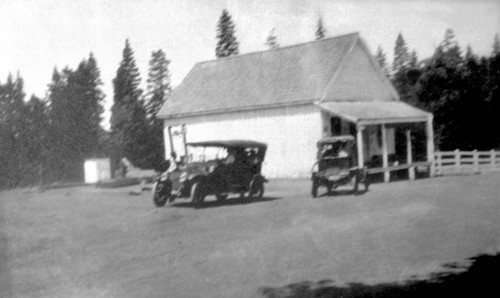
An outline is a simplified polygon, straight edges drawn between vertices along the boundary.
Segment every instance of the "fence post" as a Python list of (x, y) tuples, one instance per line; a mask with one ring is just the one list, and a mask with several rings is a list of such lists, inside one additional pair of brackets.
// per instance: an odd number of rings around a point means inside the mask
[(495, 160), (496, 154), (494, 149), (493, 148), (490, 152), (490, 158), (491, 158), (490, 162), (491, 170), (494, 171), (496, 167), (496, 163)]
[(442, 176), (442, 170), (441, 165), (442, 167), (441, 158), (441, 153), (442, 152), (438, 151), (436, 153), (435, 151), (436, 163), (435, 161), (436, 169), (436, 175)]
[(454, 158), (455, 164), (455, 171), (456, 173), (460, 173), (461, 172), (460, 157), (460, 153), (458, 149), (457, 148), (454, 152), (455, 154)]
[(479, 173), (479, 169), (478, 154), (477, 149), (473, 150), (473, 169), (474, 173)]

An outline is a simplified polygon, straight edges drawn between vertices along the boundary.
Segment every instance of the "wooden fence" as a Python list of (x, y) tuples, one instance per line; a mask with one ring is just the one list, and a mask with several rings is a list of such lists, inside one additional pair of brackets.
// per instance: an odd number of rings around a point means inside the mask
[(492, 151), (462, 151), (456, 150), (454, 151), (435, 152), (435, 173), (438, 175), (443, 175), (467, 173), (478, 173), (488, 171), (500, 171), (500, 151), (490, 150)]

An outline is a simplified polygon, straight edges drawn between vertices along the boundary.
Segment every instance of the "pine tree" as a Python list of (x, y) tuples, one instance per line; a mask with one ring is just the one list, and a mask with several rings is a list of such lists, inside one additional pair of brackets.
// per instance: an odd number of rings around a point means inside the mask
[(23, 143), (24, 151), (23, 164), (24, 168), (23, 173), (23, 177), (26, 182), (30, 184), (46, 184), (45, 176), (48, 168), (47, 159), (49, 152), (49, 138), (48, 140), (49, 127), (48, 108), (45, 101), (33, 95), (32, 96), (25, 106), (25, 117), (24, 121), (25, 133), (23, 137), (24, 142)]
[(382, 49), (380, 45), (379, 45), (377, 49), (377, 54), (376, 52), (375, 58), (378, 63), (379, 66), (383, 72), (388, 78), (390, 76), (389, 71), (388, 69), (386, 55)]
[(413, 50), (410, 55), (409, 62), (409, 67), (412, 68), (416, 67), (418, 62), (418, 59), (417, 54), (415, 50)]
[(443, 40), (440, 44), (435, 54), (434, 58), (439, 61), (446, 64), (447, 67), (453, 69), (460, 66), (463, 61), (461, 55), (461, 51), (459, 47), (457, 42), (456, 42), (454, 33), (452, 29), (447, 29)]
[(266, 39), (266, 43), (265, 43), (269, 48), (270, 49), (277, 49), (279, 48), (279, 44), (277, 40), (277, 35), (274, 27), (270, 32)]
[(23, 145), (24, 125), (24, 99), (25, 95), (24, 90), (24, 82), (18, 73), (15, 80), (10, 73), (7, 79), (7, 81), (0, 89), (0, 138), (0, 164), (2, 169), (0, 171), (0, 187), (13, 187), (17, 186), (21, 183), (23, 178), (22, 171), (23, 153), (24, 149)]
[(148, 118), (152, 121), (156, 119), (156, 115), (164, 103), (170, 91), (171, 91), (169, 67), (170, 61), (166, 58), (166, 54), (160, 49), (152, 52), (149, 64), (149, 70), (147, 82), (147, 90), (145, 98), (145, 105)]
[(395, 47), (394, 52), (394, 56), (393, 65), (392, 69), (394, 74), (401, 73), (399, 72), (404, 72), (407, 68), (409, 64), (410, 58), (408, 51), (408, 49), (405, 41), (401, 33), (399, 33), (397, 38)]
[(75, 127), (75, 136), (81, 139), (80, 146), (80, 158), (90, 158), (95, 157), (100, 153), (99, 144), (99, 138), (102, 129), (101, 125), (103, 110), (102, 103), (104, 99), (104, 95), (100, 88), (102, 84), (100, 77), (100, 72), (97, 65), (97, 62), (92, 53), (90, 53), (88, 60), (83, 60), (69, 78), (68, 85), (68, 92), (73, 95), (71, 100), (74, 101), (74, 105), (79, 110), (75, 115), (75, 120), (78, 119), (79, 127)]
[(320, 40), (325, 38), (326, 34), (326, 28), (324, 28), (322, 19), (321, 16), (318, 20), (317, 25), (317, 29), (315, 33), (315, 36), (316, 40)]
[(147, 151), (144, 157), (144, 164), (151, 168), (155, 168), (164, 158), (163, 121), (155, 117), (167, 98), (171, 90), (170, 81), (170, 75), (168, 67), (170, 63), (165, 54), (161, 49), (156, 51), (152, 52), (151, 59), (149, 63), (149, 70), (147, 82), (146, 107), (149, 123), (149, 136), (147, 144)]
[(137, 67), (135, 63), (134, 54), (131, 48), (128, 40), (126, 40), (124, 49), (122, 53), (122, 60), (117, 70), (116, 76), (113, 81), (114, 93), (114, 102), (112, 107), (111, 124), (111, 142), (114, 150), (112, 158), (115, 165), (124, 157), (128, 158), (132, 163), (139, 167), (149, 166), (144, 162), (144, 157), (147, 153), (148, 129), (148, 123), (144, 104), (140, 97), (143, 91), (139, 89), (140, 79), (140, 75)]
[(239, 44), (236, 38), (235, 33), (235, 26), (227, 10), (224, 9), (220, 18), (217, 25), (217, 34), (216, 57), (221, 58), (239, 54)]
[(499, 55), (500, 55), (500, 41), (499, 36), (497, 33), (494, 38), (494, 40), (492, 52), (492, 56)]

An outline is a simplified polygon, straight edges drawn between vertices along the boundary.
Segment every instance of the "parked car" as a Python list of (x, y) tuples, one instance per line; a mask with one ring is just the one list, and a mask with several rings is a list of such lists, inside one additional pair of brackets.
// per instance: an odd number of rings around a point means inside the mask
[(327, 137), (320, 140), (317, 144), (318, 149), (317, 160), (313, 167), (312, 174), (312, 189), (311, 193), (313, 198), (318, 197), (318, 188), (322, 186), (326, 188), (328, 193), (340, 186), (349, 184), (353, 186), (353, 191), (357, 194), (360, 183), (364, 183), (365, 191), (368, 191), (369, 183), (366, 168), (358, 166), (356, 155), (356, 145), (355, 138), (349, 134), (343, 136)]
[(246, 140), (232, 140), (230, 141), (212, 141), (188, 143), (186, 161), (176, 165), (175, 169), (170, 171), (164, 170), (155, 181), (153, 189), (153, 201), (157, 207), (164, 206), (168, 201), (172, 202), (179, 198), (189, 198), (198, 208), (208, 195), (215, 195), (218, 201), (224, 201), (231, 194), (239, 194), (240, 198), (250, 200), (263, 198), (264, 192), (264, 183), (268, 181), (260, 174), (267, 147), (264, 143)]

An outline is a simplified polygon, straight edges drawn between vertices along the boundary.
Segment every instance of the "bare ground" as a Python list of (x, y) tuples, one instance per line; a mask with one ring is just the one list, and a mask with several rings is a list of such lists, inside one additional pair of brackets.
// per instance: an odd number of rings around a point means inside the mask
[(267, 185), (265, 198), (261, 201), (243, 204), (235, 197), (220, 205), (209, 198), (205, 208), (195, 209), (188, 201), (179, 201), (169, 207), (154, 208), (149, 192), (135, 197), (127, 194), (132, 188), (102, 189), (83, 187), (48, 190), (42, 193), (25, 190), (0, 192), (0, 297), (257, 297), (261, 287), (276, 287), (304, 281), (332, 280), (339, 285), (354, 283), (372, 284), (402, 281), (414, 277), (422, 277), (442, 269), (442, 264), (462, 261), (475, 255), (500, 252), (500, 174), (446, 177), (372, 185), (369, 192), (356, 196), (347, 191), (314, 199), (309, 196), (310, 180), (276, 180)]

